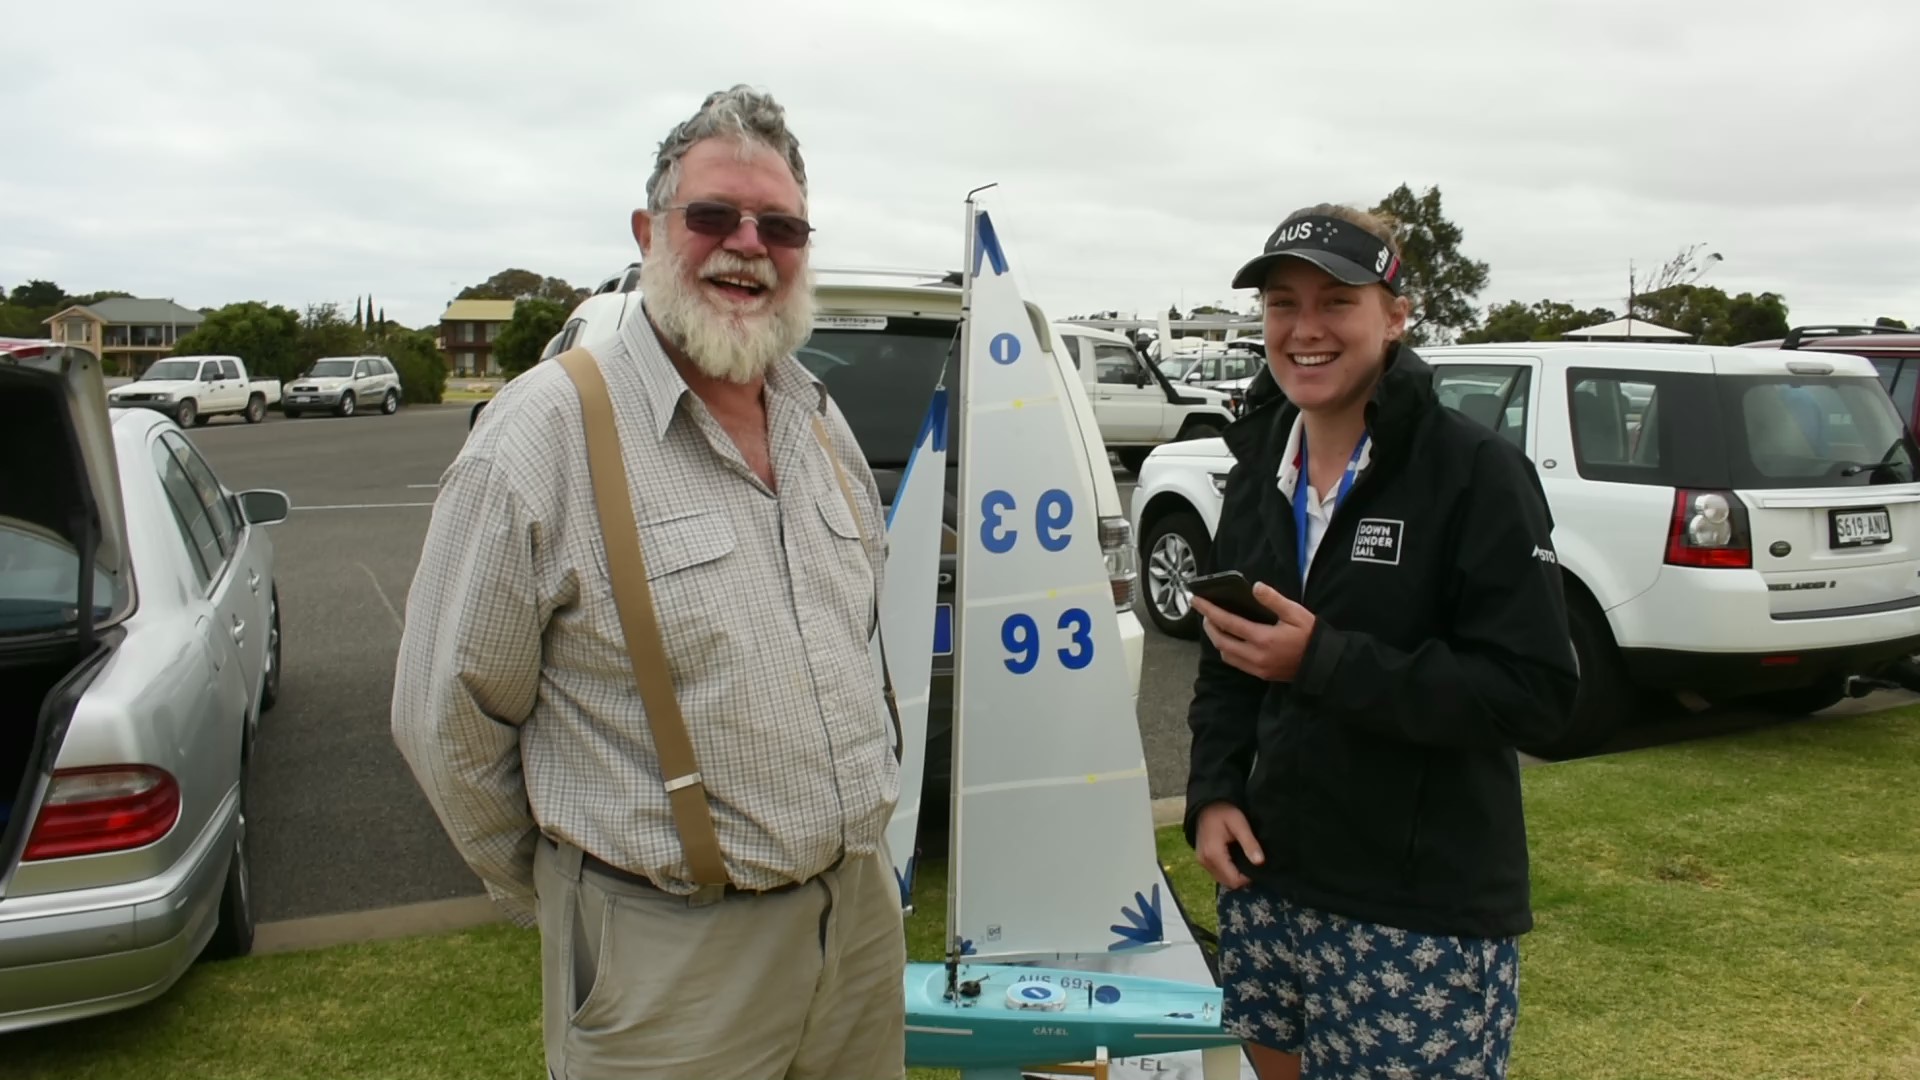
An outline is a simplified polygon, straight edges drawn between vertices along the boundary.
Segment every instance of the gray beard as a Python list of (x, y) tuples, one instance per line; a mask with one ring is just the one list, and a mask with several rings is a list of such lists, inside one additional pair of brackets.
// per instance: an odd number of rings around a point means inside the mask
[[(698, 278), (688, 272), (686, 264), (668, 243), (664, 228), (655, 228), (652, 257), (642, 262), (641, 283), (644, 307), (662, 334), (703, 374), (718, 380), (746, 385), (763, 376), (778, 360), (791, 355), (811, 335), (814, 303), (810, 271), (782, 302), (746, 314), (721, 310), (709, 301)], [(702, 269), (703, 274), (742, 270), (757, 272), (763, 280), (776, 276), (770, 266), (744, 260), (717, 250)]]

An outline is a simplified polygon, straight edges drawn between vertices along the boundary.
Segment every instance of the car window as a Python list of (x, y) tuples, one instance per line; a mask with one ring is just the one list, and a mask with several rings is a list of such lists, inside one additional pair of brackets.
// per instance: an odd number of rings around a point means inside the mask
[(1916, 394), (1916, 385), (1920, 383), (1920, 360), (1908, 358), (1875, 358), (1872, 362), (1902, 421), (1910, 426), (1913, 418)]
[(161, 439), (181, 462), (198, 500), (204, 509), (223, 554), (231, 554), (236, 544), (237, 520), (226, 494), (203, 458), (185, 439), (175, 432), (163, 432)]
[(958, 413), (957, 370), (950, 365), (958, 344), (958, 325), (952, 320), (886, 316), (880, 329), (819, 325), (795, 354), (797, 359), (824, 384), (873, 468), (898, 468), (905, 465), (919, 434), (932, 393), (944, 376), (949, 389), (948, 460), (957, 463)]
[(152, 448), (154, 463), (190, 559), (203, 586), (210, 582), (224, 560), (213, 526), (182, 463), (162, 441), (156, 439)]
[(201, 365), (198, 377), (201, 381), (218, 381), (221, 377), (219, 362), (206, 362)]
[(1617, 374), (1575, 377), (1570, 388), (1569, 410), (1571, 418), (1577, 464), (1584, 478), (1622, 479), (1596, 470), (1642, 471), (1650, 477), (1658, 474), (1663, 463), (1660, 433), (1659, 387), (1655, 383)]
[(1246, 353), (1233, 353), (1222, 361), (1222, 378), (1228, 380), (1236, 380), (1254, 375), (1264, 363), (1263, 357)]
[[(74, 624), (79, 596), (80, 554), (59, 535), (22, 519), (0, 517), (0, 635), (43, 632)], [(112, 615), (121, 593), (112, 576), (95, 567), (93, 586), (95, 618)]]
[(321, 360), (314, 363), (308, 373), (310, 377), (319, 378), (338, 378), (349, 377), (354, 369), (353, 362), (344, 360)]
[(188, 360), (163, 360), (153, 363), (139, 378), (143, 380), (166, 381), (192, 380), (196, 378), (199, 368), (198, 363)]
[(1446, 365), (1435, 366), (1434, 389), (1440, 403), (1493, 430), (1518, 448), (1524, 450), (1530, 405), (1531, 369), (1524, 365)]
[(241, 378), (240, 370), (236, 362), (230, 360), (220, 361), (220, 370), (222, 379), (237, 380)]
[(362, 379), (369, 377), (371, 373), (369, 366), (366, 362), (362, 361), (356, 365), (353, 378)]
[(1736, 437), (1729, 451), (1736, 485), (1757, 488), (1850, 486), (1913, 481), (1915, 474), (1915, 453), (1906, 428), (1878, 379), (1865, 377), (1810, 378), (1790, 376), (1724, 378), (1722, 403)]
[(1097, 382), (1105, 384), (1135, 384), (1141, 371), (1137, 355), (1132, 348), (1122, 345), (1094, 341), (1093, 347), (1097, 378)]

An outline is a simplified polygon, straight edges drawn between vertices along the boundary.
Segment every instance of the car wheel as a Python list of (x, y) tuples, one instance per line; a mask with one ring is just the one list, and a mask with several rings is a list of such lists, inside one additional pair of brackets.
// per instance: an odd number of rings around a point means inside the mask
[(1142, 545), (1146, 584), (1145, 600), (1148, 613), (1155, 626), (1169, 636), (1196, 640), (1201, 634), (1201, 618), (1193, 608), (1185, 583), (1211, 560), (1211, 539), (1198, 515), (1182, 510), (1162, 517), (1148, 528)]
[(1580, 676), (1570, 723), (1559, 739), (1543, 744), (1519, 747), (1523, 752), (1544, 759), (1560, 759), (1594, 752), (1609, 740), (1633, 706), (1637, 696), (1627, 678), (1605, 617), (1584, 595), (1570, 592), (1567, 598), (1569, 630)]
[(189, 398), (181, 400), (176, 406), (174, 416), (176, 424), (183, 428), (194, 425), (198, 416), (197, 403), (194, 399)]
[(1127, 470), (1137, 476), (1152, 448), (1144, 447), (1123, 447), (1114, 451), (1120, 462)]
[(271, 594), (268, 638), (259, 711), (264, 712), (269, 710), (277, 703), (281, 679), (281, 667), (282, 637), (276, 587)]
[(383, 399), (382, 412), (386, 415), (394, 415), (400, 407), (400, 394), (394, 390), (389, 390)]
[(342, 394), (335, 413), (342, 417), (349, 417), (355, 414), (356, 406), (356, 399), (351, 391)]
[(1221, 427), (1213, 423), (1205, 421), (1198, 421), (1187, 426), (1178, 437), (1180, 441), (1204, 439), (1219, 437), (1224, 431)]
[(256, 926), (246, 834), (248, 829), (246, 792), (249, 770), (243, 765), (240, 778), (240, 836), (236, 841), (230, 858), (225, 882), (219, 902), (216, 927), (202, 955), (204, 959), (216, 960), (243, 957), (252, 951)]
[(248, 406), (243, 415), (246, 422), (250, 424), (259, 423), (265, 418), (266, 406), (264, 395), (253, 395), (249, 400)]

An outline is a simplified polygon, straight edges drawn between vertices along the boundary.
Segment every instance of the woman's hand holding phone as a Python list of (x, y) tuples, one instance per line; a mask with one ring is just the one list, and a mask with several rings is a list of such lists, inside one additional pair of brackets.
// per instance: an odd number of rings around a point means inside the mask
[(1294, 679), (1317, 621), (1311, 611), (1262, 582), (1250, 588), (1251, 599), (1274, 618), (1272, 622), (1257, 621), (1240, 615), (1207, 598), (1206, 591), (1218, 592), (1220, 585), (1191, 589), (1192, 585), (1208, 580), (1223, 580), (1227, 575), (1212, 575), (1210, 579), (1198, 579), (1190, 584), (1194, 607), (1203, 615), (1205, 632), (1226, 662), (1245, 673), (1271, 681), (1289, 682)]

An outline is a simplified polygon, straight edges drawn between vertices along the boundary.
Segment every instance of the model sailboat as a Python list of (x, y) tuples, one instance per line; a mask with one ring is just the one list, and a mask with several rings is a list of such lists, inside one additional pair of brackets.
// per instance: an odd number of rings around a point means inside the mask
[(963, 285), (953, 780), (948, 927), (951, 950), (946, 964), (909, 964), (906, 976), (908, 1062), (961, 1068), (969, 1080), (999, 1080), (1060, 1063), (1209, 1047), (1208, 1075), (1238, 1076), (1237, 1039), (1221, 1030), (1219, 989), (1212, 984), (1072, 967), (1076, 956), (1165, 948), (1163, 877), (1154, 851), (1147, 775), (1079, 433), (1056, 361), (1042, 346), (990, 221), (969, 197)]

